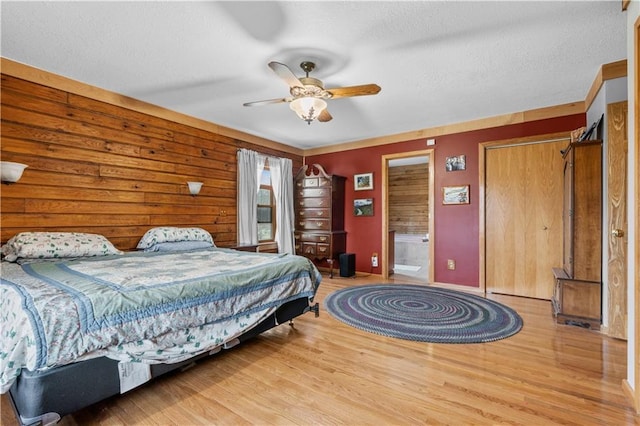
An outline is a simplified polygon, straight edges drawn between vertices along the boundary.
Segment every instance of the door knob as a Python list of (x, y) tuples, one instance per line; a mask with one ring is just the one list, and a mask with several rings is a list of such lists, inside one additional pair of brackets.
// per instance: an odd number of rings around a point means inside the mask
[(620, 229), (614, 229), (611, 231), (611, 235), (614, 237), (620, 238), (624, 236), (624, 231)]

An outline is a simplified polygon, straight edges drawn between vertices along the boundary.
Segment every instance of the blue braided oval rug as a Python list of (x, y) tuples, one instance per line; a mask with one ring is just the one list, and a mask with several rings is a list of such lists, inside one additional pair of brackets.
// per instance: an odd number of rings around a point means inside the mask
[(325, 300), (325, 308), (335, 318), (351, 326), (370, 332), (386, 336), (416, 341), (443, 343), (478, 343), (496, 341), (513, 335), (520, 331), (523, 323), (521, 318), (513, 309), (494, 301), (471, 294), (452, 290), (418, 285), (386, 284), (372, 284), (345, 288), (331, 293)]

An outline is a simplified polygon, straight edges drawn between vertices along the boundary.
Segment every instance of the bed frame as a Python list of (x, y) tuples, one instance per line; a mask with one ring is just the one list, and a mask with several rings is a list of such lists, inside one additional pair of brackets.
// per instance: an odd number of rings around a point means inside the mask
[[(101, 357), (59, 367), (41, 372), (23, 371), (8, 393), (18, 420), (23, 425), (42, 425), (55, 424), (64, 416), (120, 393), (120, 383), (117, 360)], [(310, 306), (308, 297), (303, 297), (285, 303), (255, 327), (225, 345), (225, 349), (230, 348), (278, 325), (288, 321), (291, 326), (293, 319), (309, 311), (315, 312), (315, 317), (319, 315), (319, 303)], [(173, 364), (151, 364), (151, 375), (152, 379), (173, 371), (189, 367), (201, 359), (212, 355), (209, 353), (204, 353), (187, 360)]]

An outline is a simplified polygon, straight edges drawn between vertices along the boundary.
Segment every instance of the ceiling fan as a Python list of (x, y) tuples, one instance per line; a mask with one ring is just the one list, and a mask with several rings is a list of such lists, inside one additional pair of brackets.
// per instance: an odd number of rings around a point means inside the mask
[(279, 103), (290, 103), (290, 108), (303, 120), (309, 124), (316, 119), (321, 122), (328, 122), (333, 118), (326, 108), (327, 104), (325, 100), (339, 98), (377, 94), (381, 89), (377, 84), (370, 84), (329, 89), (325, 89), (322, 81), (309, 76), (309, 73), (315, 69), (315, 63), (308, 61), (303, 61), (300, 66), (307, 76), (299, 78), (284, 64), (272, 60), (268, 65), (279, 77), (285, 81), (290, 88), (291, 96), (287, 97), (244, 103), (243, 106), (255, 106)]

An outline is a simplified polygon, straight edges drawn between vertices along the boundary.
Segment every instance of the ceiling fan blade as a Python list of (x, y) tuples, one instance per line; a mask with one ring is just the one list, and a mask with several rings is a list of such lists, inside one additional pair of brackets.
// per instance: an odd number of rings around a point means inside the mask
[(318, 117), (317, 120), (320, 122), (327, 122), (333, 119), (331, 115), (328, 111), (327, 108), (324, 108)]
[(284, 64), (274, 61), (268, 63), (268, 65), (273, 71), (291, 87), (304, 87), (304, 86), (291, 70)]
[(352, 86), (339, 88), (325, 89), (333, 95), (332, 99), (347, 97), (359, 96), (368, 95), (374, 95), (378, 93), (381, 89), (378, 85), (374, 84), (365, 84), (367, 85)]
[(277, 99), (264, 100), (244, 103), (243, 106), (258, 106), (272, 104), (291, 102), (292, 98), (275, 98)]

